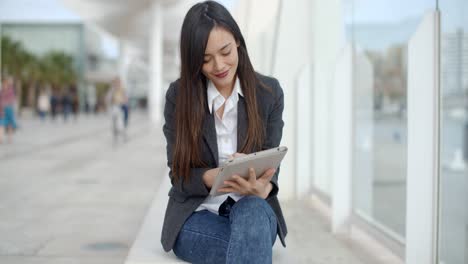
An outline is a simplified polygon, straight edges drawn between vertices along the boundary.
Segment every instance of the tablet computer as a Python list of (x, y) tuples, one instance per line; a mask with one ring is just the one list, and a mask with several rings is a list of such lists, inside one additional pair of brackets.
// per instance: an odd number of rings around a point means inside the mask
[(221, 195), (227, 193), (218, 192), (217, 190), (226, 186), (223, 181), (230, 180), (232, 176), (236, 174), (246, 179), (249, 177), (249, 168), (254, 168), (257, 178), (261, 177), (265, 171), (271, 168), (277, 169), (288, 150), (285, 146), (278, 147), (249, 154), (231, 160), (220, 167), (220, 171), (216, 177), (210, 192), (210, 195), (215, 196)]

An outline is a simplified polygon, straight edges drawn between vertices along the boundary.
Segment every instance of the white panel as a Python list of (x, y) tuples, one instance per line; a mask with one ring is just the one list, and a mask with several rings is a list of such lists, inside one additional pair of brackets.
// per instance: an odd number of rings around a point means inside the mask
[(281, 144), (288, 146), (290, 150), (283, 161), (279, 178), (279, 184), (280, 188), (279, 199), (295, 199), (296, 181), (298, 173), (306, 174), (310, 177), (311, 171), (298, 172), (296, 165), (297, 156), (296, 133), (295, 129), (298, 121), (296, 114), (296, 108), (297, 102), (295, 96), (295, 82), (298, 73), (304, 65), (308, 64), (310, 43), (309, 40), (310, 27), (308, 23), (310, 16), (309, 2), (306, 0), (299, 0), (295, 1), (283, 1), (280, 13), (280, 23), (278, 35), (276, 55), (272, 75), (278, 79), (284, 91), (284, 100), (285, 108), (283, 114), (283, 118), (285, 125)]
[(154, 1), (152, 8), (152, 21), (150, 33), (151, 38), (150, 43), (150, 68), (149, 75), (150, 79), (149, 96), (148, 95), (149, 102), (150, 120), (156, 123), (162, 119), (163, 99), (162, 75), (163, 45), (163, 13), (161, 9), (163, 8), (159, 1)]
[(334, 78), (334, 83), (332, 93), (332, 143), (331, 147), (332, 151), (331, 167), (332, 177), (332, 231), (335, 233), (348, 233), (349, 229), (349, 218), (351, 211), (351, 188), (352, 162), (351, 158), (352, 148), (352, 112), (352, 103), (353, 99), (352, 86), (352, 46), (347, 44), (337, 61)]
[(406, 263), (410, 264), (431, 263), (436, 263), (436, 224), (436, 213), (438, 166), (438, 102), (439, 98), (438, 75), (438, 33), (439, 17), (437, 11), (431, 11), (425, 15), (416, 32), (409, 41), (408, 52), (408, 155), (407, 178), (407, 203), (406, 226)]
[(296, 182), (296, 194), (298, 198), (300, 198), (309, 193), (310, 189), (311, 175), (308, 173), (300, 173), (303, 172), (312, 172), (312, 165), (311, 161), (312, 157), (312, 150), (311, 146), (312, 138), (311, 136), (312, 132), (312, 124), (311, 115), (312, 107), (310, 102), (312, 101), (312, 88), (310, 84), (310, 75), (311, 71), (309, 66), (306, 66), (299, 72), (296, 83), (296, 114), (298, 122), (296, 122), (296, 144), (297, 148), (296, 161), (296, 166), (298, 172)]
[(247, 45), (248, 53), (255, 70), (267, 75), (271, 74), (272, 65), (271, 62), (275, 59), (271, 57), (275, 45), (275, 35), (276, 25), (278, 22), (277, 17), (280, 1), (278, 0), (257, 0), (253, 1), (249, 0), (238, 0), (232, 13), (242, 32)]

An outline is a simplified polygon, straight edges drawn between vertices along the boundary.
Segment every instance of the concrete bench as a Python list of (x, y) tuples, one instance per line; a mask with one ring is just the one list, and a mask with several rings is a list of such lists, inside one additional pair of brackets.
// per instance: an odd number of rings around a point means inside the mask
[[(170, 182), (168, 177), (164, 176), (162, 183), (154, 198), (137, 236), (128, 254), (125, 264), (172, 263), (187, 263), (180, 260), (171, 252), (165, 252), (160, 244), (160, 240), (163, 221), (168, 198), (167, 194), (170, 187)], [(168, 171), (166, 171), (164, 175), (168, 175)]]
[[(161, 231), (168, 197), (167, 193), (170, 188), (170, 182), (169, 177), (165, 176), (159, 189), (154, 198), (137, 236), (128, 254), (125, 264), (174, 263), (187, 263), (177, 258), (172, 251), (168, 253), (164, 251), (160, 242)], [(273, 249), (273, 255), (274, 263), (286, 263), (285, 253), (278, 238), (277, 239)], [(164, 175), (168, 175), (168, 171), (166, 171)]]

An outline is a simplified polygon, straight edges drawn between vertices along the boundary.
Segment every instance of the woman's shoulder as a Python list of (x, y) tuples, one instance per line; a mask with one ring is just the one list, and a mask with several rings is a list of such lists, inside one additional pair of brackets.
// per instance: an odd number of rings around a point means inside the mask
[(257, 79), (259, 80), (260, 84), (259, 92), (260, 92), (266, 96), (271, 95), (275, 98), (277, 98), (283, 95), (283, 91), (279, 82), (277, 79), (271, 76), (264, 75), (260, 73), (256, 72)]
[(173, 101), (175, 100), (176, 96), (180, 81), (180, 78), (178, 78), (178, 79), (170, 83), (168, 88), (166, 92), (166, 99)]

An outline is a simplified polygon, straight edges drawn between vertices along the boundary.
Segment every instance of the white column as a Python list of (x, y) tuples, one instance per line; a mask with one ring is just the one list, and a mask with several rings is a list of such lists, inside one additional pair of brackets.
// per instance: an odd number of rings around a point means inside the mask
[(154, 1), (152, 8), (152, 21), (150, 33), (149, 61), (150, 67), (149, 73), (150, 83), (148, 91), (148, 103), (150, 118), (152, 122), (157, 123), (161, 121), (162, 117), (162, 111), (164, 98), (163, 97), (163, 68), (162, 70), (163, 62), (163, 16), (161, 1)]
[(121, 83), (126, 90), (128, 94), (130, 93), (128, 83), (128, 71), (129, 57), (129, 53), (127, 45), (124, 40), (120, 40), (119, 45), (119, 51), (118, 70), (118, 74), (121, 81)]
[(332, 192), (331, 159), (332, 155), (330, 146), (332, 142), (331, 117), (331, 111), (332, 97), (331, 92), (333, 88), (333, 76), (335, 69), (336, 61), (340, 51), (344, 44), (343, 39), (344, 33), (343, 27), (342, 4), (342, 0), (315, 0), (312, 15), (314, 18), (313, 27), (314, 41), (313, 45), (314, 63), (314, 73), (313, 116), (314, 123), (313, 142), (314, 147), (313, 152), (314, 165), (313, 178), (315, 187), (327, 195), (332, 196)]
[(371, 62), (364, 52), (358, 52), (356, 48), (355, 52), (353, 65), (354, 117), (354, 133), (353, 138), (354, 142), (353, 161), (353, 208), (360, 214), (364, 213), (367, 217), (372, 215), (373, 193), (373, 129), (374, 123), (373, 115), (374, 89), (374, 77), (373, 66)]
[(343, 233), (347, 234), (349, 231), (349, 219), (351, 212), (352, 201), (351, 193), (352, 161), (351, 157), (352, 151), (352, 143), (353, 135), (352, 131), (353, 109), (353, 98), (352, 85), (353, 81), (352, 72), (352, 58), (353, 54), (352, 47), (349, 43), (343, 50), (340, 57), (338, 58), (334, 76), (334, 80), (331, 95), (332, 100), (331, 111), (332, 122), (331, 131), (331, 157), (332, 193), (332, 231), (335, 233)]
[(440, 19), (438, 11), (429, 11), (424, 17), (416, 32), (409, 41), (408, 50), (408, 144), (407, 189), (406, 236), (406, 264), (437, 263), (437, 211), (439, 168), (439, 93), (439, 24)]
[[(301, 177), (310, 177), (312, 171), (299, 171), (297, 167), (298, 156), (303, 154), (298, 151), (298, 144), (303, 144), (306, 142), (298, 141), (296, 131), (299, 120), (297, 113), (299, 111), (304, 111), (303, 105), (298, 105), (297, 97), (302, 96), (297, 89), (297, 80), (304, 70), (310, 59), (309, 53), (311, 44), (309, 34), (310, 25), (308, 23), (310, 16), (309, 1), (304, 0), (296, 1), (283, 1), (280, 13), (280, 22), (277, 39), (277, 45), (272, 75), (279, 80), (284, 92), (284, 102), (285, 106), (283, 114), (283, 118), (285, 125), (283, 132), (282, 145), (288, 146), (289, 151), (282, 163), (279, 181), (280, 189), (279, 198), (284, 200), (297, 198), (296, 192), (298, 175), (302, 173)], [(301, 89), (311, 89), (311, 87), (304, 87)]]
[(297, 76), (295, 88), (296, 114), (298, 121), (295, 128), (296, 138), (297, 156), (295, 165), (299, 173), (297, 174), (295, 194), (297, 198), (302, 198), (309, 193), (311, 186), (311, 173), (313, 168), (312, 163), (312, 120), (311, 116), (312, 112), (312, 105), (310, 102), (314, 99), (312, 98), (311, 79), (311, 70), (309, 65), (308, 65), (301, 69), (298, 76)]

